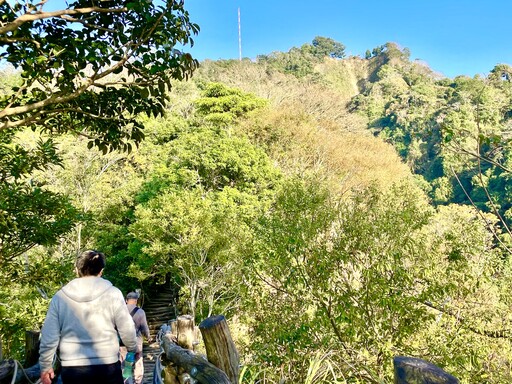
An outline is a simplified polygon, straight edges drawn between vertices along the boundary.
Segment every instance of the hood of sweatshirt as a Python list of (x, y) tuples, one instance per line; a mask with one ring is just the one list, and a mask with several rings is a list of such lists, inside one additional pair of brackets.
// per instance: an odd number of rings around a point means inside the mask
[(62, 292), (72, 300), (78, 302), (87, 302), (96, 299), (107, 291), (112, 286), (111, 282), (100, 277), (94, 276), (79, 277), (71, 281), (62, 288)]

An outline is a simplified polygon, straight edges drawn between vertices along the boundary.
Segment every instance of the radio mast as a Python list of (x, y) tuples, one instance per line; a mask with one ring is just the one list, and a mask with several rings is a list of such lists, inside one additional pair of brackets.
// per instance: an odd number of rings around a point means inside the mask
[(239, 54), (239, 61), (242, 61), (242, 53), (241, 36), (241, 24), (240, 11), (240, 7), (238, 7), (238, 36)]

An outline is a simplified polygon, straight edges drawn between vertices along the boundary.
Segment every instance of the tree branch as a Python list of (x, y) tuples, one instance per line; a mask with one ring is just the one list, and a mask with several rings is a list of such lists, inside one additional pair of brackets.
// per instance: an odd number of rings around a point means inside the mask
[(37, 41), (33, 39), (20, 37), (0, 37), (0, 43), (5, 43), (7, 44), (19, 42), (27, 42), (31, 43), (35, 45), (37, 49), (40, 49), (41, 47), (40, 43)]
[(466, 190), (458, 176), (453, 169), (454, 168), (450, 168), (456, 180), (473, 207), (477, 210), (477, 212), (480, 217), (484, 222), (489, 231), (492, 233), (495, 238), (507, 251), (508, 252), (512, 254), (512, 250), (510, 250), (507, 246), (500, 238), (494, 229), (494, 228), (485, 217), (482, 212), (476, 205)]
[[(479, 154), (468, 150), (459, 145), (452, 145), (457, 148), (452, 149), (453, 152), (456, 153), (459, 151), (482, 161), (484, 161), (499, 168), (508, 173), (512, 173), (512, 170), (493, 160), (489, 158), (483, 156)], [(450, 148), (450, 146), (447, 147)]]
[(492, 338), (507, 338), (507, 339), (512, 337), (512, 329), (505, 329), (493, 331), (484, 330), (480, 330), (472, 326), (467, 324), (467, 320), (461, 317), (454, 313), (449, 309), (441, 308), (432, 303), (428, 301), (425, 301), (420, 303), (439, 312), (443, 313), (456, 318), (459, 323), (465, 328), (476, 334)]
[(110, 33), (115, 33), (118, 31), (111, 29), (107, 28), (99, 27), (96, 25), (91, 24), (84, 20), (74, 18), (70, 16), (66, 15), (61, 15), (60, 18), (68, 22), (81, 24), (86, 27), (91, 29), (96, 30), (102, 31)]
[(88, 8), (69, 9), (47, 12), (27, 13), (19, 17), (13, 21), (8, 23), (0, 28), (0, 36), (10, 32), (14, 31), (19, 28), (24, 24), (33, 21), (46, 19), (54, 17), (59, 17), (83, 14), (90, 14), (95, 12), (102, 13), (123, 13), (128, 11), (127, 7), (117, 8), (86, 7)]

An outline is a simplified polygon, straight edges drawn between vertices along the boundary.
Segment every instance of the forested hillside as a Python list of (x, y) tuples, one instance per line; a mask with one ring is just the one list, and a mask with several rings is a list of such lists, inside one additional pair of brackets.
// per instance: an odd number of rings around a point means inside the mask
[[(252, 60), (204, 61), (189, 80), (172, 79), (163, 113), (138, 113), (135, 125), (145, 137), (123, 151), (91, 144), (90, 136), (61, 132), (22, 130), (0, 131), (1, 196), (10, 196), (0, 208), (0, 334), (5, 355), (19, 356), (25, 330), (41, 326), (50, 297), (72, 277), (72, 262), (78, 251), (94, 247), (108, 255), (105, 277), (124, 290), (179, 286), (178, 309), (200, 320), (214, 314), (225, 314), (243, 362), (243, 383), (392, 383), (392, 358), (397, 355), (416, 356), (433, 362), (466, 383), (502, 383), (511, 381), (512, 345), (510, 222), (512, 218), (511, 185), (512, 68), (499, 64), (486, 77), (445, 79), (420, 62), (410, 61), (408, 51), (391, 42), (367, 52), (366, 57), (345, 57), (344, 45), (331, 39), (321, 37), (287, 52), (271, 52)], [(22, 209), (30, 202), (49, 211), (42, 235), (13, 237), (13, 231), (42, 227), (32, 213)], [(12, 94), (20, 82), (20, 72), (2, 67), (0, 90), (4, 98)], [(35, 192), (22, 201), (6, 186), (14, 180), (22, 187)], [(42, 162), (21, 164), (12, 153), (14, 149)]]

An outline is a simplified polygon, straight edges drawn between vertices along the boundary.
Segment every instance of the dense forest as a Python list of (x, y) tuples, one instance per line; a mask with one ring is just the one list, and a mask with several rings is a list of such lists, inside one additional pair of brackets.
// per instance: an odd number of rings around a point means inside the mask
[[(225, 314), (242, 359), (243, 383), (334, 383), (392, 383), (392, 358), (398, 355), (417, 356), (435, 363), (465, 383), (502, 383), (512, 381), (511, 242), (509, 229), (512, 219), (511, 184), (512, 68), (498, 63), (486, 77), (444, 78), (421, 62), (410, 60), (408, 49), (391, 42), (367, 51), (365, 57), (346, 57), (344, 44), (326, 37), (319, 37), (287, 52), (274, 52), (251, 59), (192, 62), (190, 57), (179, 65), (194, 76), (173, 76), (156, 85), (166, 97), (152, 101), (149, 93), (136, 102), (144, 106), (133, 110), (132, 135), (121, 136), (122, 128), (111, 126), (105, 135), (120, 139), (110, 146), (90, 135), (78, 134), (81, 124), (95, 127), (85, 114), (63, 113), (60, 104), (45, 123), (74, 129), (36, 129), (31, 120), (0, 128), (0, 335), (4, 355), (21, 356), (25, 331), (41, 326), (51, 296), (73, 276), (73, 260), (82, 249), (99, 249), (107, 255), (105, 277), (125, 292), (139, 286), (143, 291), (166, 286), (180, 287), (176, 305), (181, 314), (192, 314), (198, 321), (214, 314)], [(0, 96), (4, 110), (30, 74), (12, 64), (0, 68)], [(127, 92), (102, 101), (107, 111), (121, 98), (136, 97)]]

